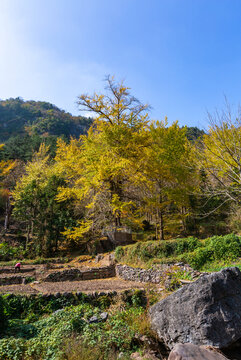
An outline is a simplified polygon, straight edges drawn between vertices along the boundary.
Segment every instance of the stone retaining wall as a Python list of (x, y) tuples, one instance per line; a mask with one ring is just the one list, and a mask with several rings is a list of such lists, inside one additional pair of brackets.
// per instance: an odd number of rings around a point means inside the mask
[[(10, 268), (11, 267), (3, 267), (1, 268), (0, 269), (0, 274), (4, 274), (15, 273), (15, 271), (14, 267)], [(21, 268), (21, 273), (34, 272), (35, 270), (35, 268)]]
[(19, 276), (14, 276), (10, 277), (1, 277), (0, 280), (0, 286), (2, 285), (6, 285), (21, 284), (25, 282), (25, 277)]
[(143, 282), (156, 283), (156, 284), (161, 282), (168, 288), (174, 274), (175, 279), (175, 274), (177, 270), (181, 271), (188, 272), (193, 279), (201, 275), (201, 273), (192, 269), (188, 264), (179, 263), (175, 264), (163, 264), (159, 265), (160, 270), (158, 269), (148, 269), (134, 268), (126, 265), (116, 264), (116, 275), (124, 280), (131, 281)]
[(160, 283), (163, 277), (163, 271), (159, 270), (155, 270), (149, 269), (147, 270), (139, 268), (133, 268), (129, 266), (125, 265), (121, 265), (119, 264), (117, 265), (116, 266), (116, 275), (121, 278), (128, 281), (144, 282), (155, 283)]
[(69, 269), (57, 272), (53, 272), (47, 275), (42, 281), (49, 282), (72, 281), (74, 281), (78, 280), (81, 281), (86, 280), (101, 279), (115, 277), (116, 275), (115, 266), (109, 266), (97, 268), (83, 269)]

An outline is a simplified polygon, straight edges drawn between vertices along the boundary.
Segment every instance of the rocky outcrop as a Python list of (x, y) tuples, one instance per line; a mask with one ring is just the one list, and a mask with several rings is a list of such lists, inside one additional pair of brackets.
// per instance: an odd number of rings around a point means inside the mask
[(198, 360), (228, 360), (226, 357), (216, 351), (208, 350), (202, 347), (196, 346), (198, 345), (188, 344), (177, 344), (171, 352), (168, 358), (168, 360), (189, 360), (193, 359)]
[(239, 268), (227, 268), (219, 272), (203, 276), (193, 283), (185, 286), (150, 308), (151, 323), (152, 327), (157, 333), (160, 340), (171, 350), (176, 343), (192, 343), (198, 345), (210, 345), (221, 349), (226, 348), (241, 338), (241, 274)]

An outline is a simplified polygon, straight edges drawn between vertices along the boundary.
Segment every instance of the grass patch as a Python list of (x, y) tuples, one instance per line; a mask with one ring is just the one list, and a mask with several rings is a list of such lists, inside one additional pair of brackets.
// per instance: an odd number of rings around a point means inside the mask
[(184, 239), (178, 239), (170, 241), (157, 241), (139, 242), (133, 245), (122, 247), (117, 247), (115, 252), (116, 258), (119, 262), (125, 263), (131, 266), (135, 266), (149, 268), (158, 264), (184, 262), (190, 264), (195, 269), (200, 270), (204, 270), (212, 265), (217, 264), (222, 261), (228, 264), (238, 260), (241, 256), (241, 238), (234, 234), (229, 234), (224, 236), (216, 236), (203, 240), (199, 240), (195, 238), (191, 237)]

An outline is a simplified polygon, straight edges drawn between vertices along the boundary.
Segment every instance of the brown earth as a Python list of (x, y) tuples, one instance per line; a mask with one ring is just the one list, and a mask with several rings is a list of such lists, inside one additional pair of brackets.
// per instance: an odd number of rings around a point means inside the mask
[(77, 281), (51, 282), (45, 282), (37, 284), (34, 283), (25, 285), (8, 285), (0, 286), (0, 293), (30, 294), (42, 293), (43, 294), (51, 294), (69, 292), (82, 292), (86, 293), (101, 292), (111, 292), (115, 291), (117, 292), (125, 290), (134, 289), (144, 289), (143, 284), (134, 282), (126, 281), (116, 278), (112, 278), (108, 279), (103, 279), (83, 281)]
[(107, 254), (98, 260), (91, 258), (88, 256), (84, 256), (76, 258), (68, 264), (54, 264), (28, 265), (22, 265), (20, 272), (14, 273), (14, 266), (0, 266), (0, 279), (20, 275), (25, 278), (33, 278), (37, 280), (29, 284), (3, 285), (0, 286), (0, 293), (31, 294), (35, 294), (39, 293), (44, 294), (51, 294), (69, 292), (82, 292), (86, 293), (101, 292), (111, 292), (115, 291), (117, 292), (132, 289), (143, 289), (144, 285), (139, 282), (126, 281), (121, 279), (112, 277), (110, 278), (90, 280), (74, 281), (48, 282), (40, 281), (49, 274), (53, 272), (77, 268), (82, 270), (96, 267), (96, 268), (110, 265), (109, 254)]

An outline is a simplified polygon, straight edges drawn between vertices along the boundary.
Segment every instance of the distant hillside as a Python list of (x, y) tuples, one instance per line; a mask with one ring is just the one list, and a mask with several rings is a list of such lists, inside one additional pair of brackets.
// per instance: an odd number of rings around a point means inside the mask
[[(11, 98), (0, 102), (0, 142), (5, 144), (3, 151), (0, 152), (0, 160), (17, 159), (25, 162), (32, 159), (34, 152), (38, 151), (40, 144), (44, 142), (49, 148), (49, 153), (51, 157), (55, 157), (57, 137), (61, 137), (67, 141), (71, 136), (77, 138), (82, 134), (86, 133), (92, 123), (93, 119), (80, 116), (74, 116), (60, 109), (51, 103), (39, 101), (25, 101), (20, 98)], [(187, 136), (189, 140), (194, 141), (198, 138), (203, 136), (204, 131), (194, 127), (187, 127)]]
[(10, 137), (14, 137), (18, 135), (26, 135), (27, 133), (30, 135), (42, 135), (46, 136), (51, 135), (59, 136), (63, 135), (67, 137), (73, 136), (77, 137), (87, 131), (92, 122), (92, 119), (80, 116), (74, 116), (60, 109), (54, 105), (47, 102), (37, 101), (25, 101), (20, 98), (11, 98), (0, 102), (0, 142), (6, 142)]

